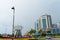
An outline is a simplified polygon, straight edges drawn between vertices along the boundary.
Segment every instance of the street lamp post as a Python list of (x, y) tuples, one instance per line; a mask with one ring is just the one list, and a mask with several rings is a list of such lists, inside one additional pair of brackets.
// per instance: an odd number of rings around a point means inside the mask
[(13, 10), (13, 21), (12, 30), (12, 34), (14, 38), (14, 24), (15, 14), (15, 10), (14, 5), (11, 9)]

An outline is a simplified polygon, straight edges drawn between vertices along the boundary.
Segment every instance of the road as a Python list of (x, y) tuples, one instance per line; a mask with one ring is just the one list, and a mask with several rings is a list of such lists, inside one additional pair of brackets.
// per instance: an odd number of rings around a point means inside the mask
[(60, 40), (60, 38), (53, 38), (53, 40)]
[(60, 38), (53, 38), (51, 39), (45, 39), (48, 40), (60, 40)]

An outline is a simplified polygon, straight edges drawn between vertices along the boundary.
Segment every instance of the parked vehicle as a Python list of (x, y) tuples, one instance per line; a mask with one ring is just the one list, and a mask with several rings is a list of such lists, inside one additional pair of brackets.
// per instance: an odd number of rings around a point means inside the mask
[(44, 37), (47, 39), (51, 39), (53, 37), (49, 36)]

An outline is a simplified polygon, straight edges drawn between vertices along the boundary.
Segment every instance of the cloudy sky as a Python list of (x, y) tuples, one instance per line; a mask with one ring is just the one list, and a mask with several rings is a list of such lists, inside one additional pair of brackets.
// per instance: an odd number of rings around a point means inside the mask
[[(7, 33), (11, 34), (12, 32), (12, 19), (13, 21), (12, 17), (13, 13), (11, 8), (14, 4), (16, 10), (15, 11), (15, 26), (18, 25), (19, 25), (23, 26), (22, 33), (24, 34), (25, 33), (32, 28), (34, 28), (34, 22), (39, 19), (41, 15), (48, 14), (52, 16), (52, 19), (53, 23), (59, 22), (60, 20), (60, 0), (0, 0), (0, 33)], [(13, 1), (14, 1), (14, 2), (13, 3)]]

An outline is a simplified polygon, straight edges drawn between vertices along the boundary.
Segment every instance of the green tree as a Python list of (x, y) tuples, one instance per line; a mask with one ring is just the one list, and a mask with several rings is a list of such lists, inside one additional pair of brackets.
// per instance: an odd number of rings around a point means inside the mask
[(37, 31), (40, 33), (42, 33), (42, 30)]
[(45, 36), (46, 35), (46, 31), (42, 31), (40, 28), (39, 32), (41, 36)]
[(33, 29), (31, 29), (28, 33), (32, 35), (33, 34), (37, 31)]
[(51, 31), (47, 31), (47, 33), (51, 33)]
[(40, 34), (41, 36), (43, 32), (41, 29), (38, 31)]

